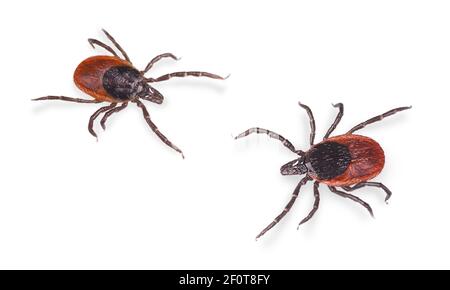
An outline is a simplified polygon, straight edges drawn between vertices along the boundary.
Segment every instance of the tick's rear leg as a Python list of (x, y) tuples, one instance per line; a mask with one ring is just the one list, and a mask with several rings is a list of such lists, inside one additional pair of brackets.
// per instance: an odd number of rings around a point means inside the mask
[(102, 107), (96, 111), (94, 113), (90, 118), (89, 120), (88, 127), (89, 132), (97, 139), (97, 135), (93, 129), (93, 125), (95, 120), (101, 113), (109, 110), (114, 108), (116, 105), (116, 103), (112, 103), (108, 106)]
[(126, 108), (128, 104), (128, 102), (123, 102), (121, 106), (117, 107), (114, 108), (106, 112), (102, 118), (100, 122), (101, 126), (103, 129), (104, 130), (106, 129), (105, 124), (108, 118), (114, 113), (116, 113)]
[(185, 157), (184, 156), (181, 150), (171, 142), (162, 134), (154, 123), (153, 123), (147, 110), (143, 103), (136, 99), (132, 102), (136, 102), (137, 106), (141, 108), (145, 119), (147, 123), (149, 126), (153, 131), (165, 144), (181, 154), (183, 159)]
[(202, 77), (206, 77), (210, 78), (223, 80), (227, 78), (228, 77), (222, 77), (218, 75), (206, 72), (194, 71), (188, 71), (184, 72), (176, 72), (164, 75), (157, 78), (147, 78), (146, 81), (149, 82), (158, 82), (168, 80), (173, 77), (185, 77), (189, 76)]
[(294, 146), (290, 141), (279, 134), (269, 130), (257, 127), (253, 127), (241, 133), (234, 138), (237, 139), (245, 137), (253, 133), (262, 134), (266, 134), (271, 138), (276, 139), (282, 142), (283, 145), (293, 152), (297, 154), (302, 155), (304, 154), (304, 152), (300, 150), (296, 150)]
[(310, 176), (306, 176), (300, 181), (294, 190), (294, 191), (290, 200), (281, 213), (276, 217), (272, 223), (271, 223), (258, 234), (256, 238), (257, 239), (259, 238), (272, 228), (286, 215), (293, 205), (295, 201), (298, 196), (301, 186), (305, 184), (306, 182), (310, 180)]
[(348, 198), (360, 204), (366, 208), (369, 212), (372, 217), (374, 217), (373, 212), (369, 204), (357, 197), (353, 195), (346, 193), (342, 191), (337, 190), (336, 188), (332, 186), (328, 186), (330, 190), (331, 191), (336, 194), (345, 198)]
[(169, 57), (175, 60), (180, 60), (176, 56), (171, 53), (164, 53), (155, 57), (151, 60), (143, 71), (140, 72), (143, 74), (144, 74), (150, 70), (154, 64), (163, 58), (165, 58)]
[(314, 195), (315, 199), (314, 203), (313, 208), (310, 212), (299, 224), (297, 228), (297, 229), (304, 223), (305, 223), (311, 219), (317, 210), (319, 206), (320, 200), (320, 196), (318, 188), (319, 187), (319, 183), (316, 181), (314, 184)]
[(410, 106), (408, 107), (401, 107), (393, 109), (387, 112), (380, 115), (374, 117), (368, 120), (357, 125), (348, 131), (346, 134), (350, 134), (358, 130), (363, 128), (368, 125), (378, 121), (380, 121), (386, 117), (390, 116), (398, 112), (409, 109), (412, 107)]
[(130, 59), (127, 54), (124, 50), (110, 34), (104, 29), (102, 29), (102, 30), (108, 38), (121, 53), (128, 62), (131, 63)]
[(299, 106), (306, 110), (307, 113), (310, 121), (311, 132), (310, 133), (310, 144), (311, 146), (314, 145), (315, 133), (316, 129), (315, 124), (315, 120), (313, 114), (311, 110), (308, 106), (298, 102)]
[(100, 41), (95, 39), (89, 38), (88, 41), (91, 46), (95, 49), (95, 46), (93, 45), (97, 45), (103, 48), (111, 53), (116, 57), (120, 58), (114, 50), (109, 46)]
[(327, 139), (330, 135), (336, 128), (340, 121), (344, 113), (344, 107), (342, 103), (337, 103), (339, 104), (333, 104), (333, 107), (338, 107), (339, 109), (339, 111), (335, 119), (335, 120), (330, 127), (324, 137), (323, 140)]
[(362, 182), (357, 184), (352, 187), (349, 186), (341, 187), (347, 191), (353, 191), (360, 188), (367, 186), (371, 186), (380, 188), (385, 191), (386, 195), (385, 200), (386, 203), (389, 200), (392, 194), (392, 193), (386, 186), (381, 183), (377, 182)]
[(90, 100), (84, 99), (67, 97), (63, 96), (46, 96), (44, 97), (43, 97), (32, 99), (32, 101), (47, 100), (58, 100), (71, 102), (82, 103), (100, 103), (104, 101), (95, 100), (95, 99)]

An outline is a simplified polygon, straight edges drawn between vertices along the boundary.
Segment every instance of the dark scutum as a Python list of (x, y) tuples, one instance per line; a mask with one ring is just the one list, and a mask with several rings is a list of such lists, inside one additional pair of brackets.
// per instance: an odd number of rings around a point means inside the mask
[(325, 179), (323, 180), (331, 179), (340, 175), (345, 172), (351, 161), (351, 156), (347, 146), (334, 142), (325, 142), (315, 146), (310, 150), (309, 155), (309, 161), (315, 173), (319, 179)]
[(108, 94), (117, 99), (124, 100), (128, 100), (135, 96), (137, 93), (140, 82), (141, 76), (139, 72), (135, 69), (131, 67), (127, 66), (117, 66), (109, 69), (104, 73), (103, 78), (103, 85)]

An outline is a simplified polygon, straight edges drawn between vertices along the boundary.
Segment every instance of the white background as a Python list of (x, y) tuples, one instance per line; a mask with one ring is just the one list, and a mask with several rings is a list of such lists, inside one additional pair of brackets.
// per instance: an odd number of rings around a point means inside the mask
[[(1, 56), (0, 157), (0, 268), (67, 269), (199, 269), (424, 268), (450, 268), (448, 164), (448, 114), (450, 99), (450, 2), (444, 1), (163, 1), (2, 1), (0, 5)], [(372, 205), (376, 219), (372, 219), (362, 206), (333, 194), (321, 185), (321, 205), (314, 218), (297, 231), (297, 224), (309, 211), (313, 203), (311, 183), (303, 188), (295, 206), (281, 223), (256, 243), (254, 237), (285, 207), (299, 176), (281, 177), (278, 167), (296, 157), (275, 140), (255, 135), (236, 141), (231, 137), (252, 126), (266, 127), (287, 136), (298, 148), (307, 149), (309, 130), (306, 113), (297, 106), (298, 100), (310, 105), (316, 117), (318, 140), (326, 131), (337, 113), (330, 103), (345, 103), (345, 115), (335, 134), (343, 133), (358, 123), (395, 107), (409, 105), (414, 108), (362, 129), (359, 133), (372, 137), (383, 146), (386, 156), (385, 170), (374, 180), (384, 182), (394, 192), (391, 202), (386, 206), (383, 192), (375, 188), (362, 189), (357, 194)], [(166, 97), (162, 106), (148, 103), (148, 108), (155, 123), (185, 154), (186, 160), (162, 143), (147, 126), (139, 109), (133, 105), (110, 119), (104, 133), (97, 123), (98, 143), (87, 131), (88, 117), (101, 105), (57, 102), (30, 102), (31, 98), (54, 94), (87, 98), (72, 82), (73, 70), (86, 57), (107, 52), (89, 47), (87, 37), (107, 41), (100, 28), (106, 28), (124, 47), (138, 68), (143, 68), (152, 57), (169, 51), (183, 58), (179, 61), (165, 60), (154, 67), (149, 76), (184, 70), (203, 70), (223, 75), (232, 74), (227, 81), (194, 78), (176, 79), (155, 85)]]

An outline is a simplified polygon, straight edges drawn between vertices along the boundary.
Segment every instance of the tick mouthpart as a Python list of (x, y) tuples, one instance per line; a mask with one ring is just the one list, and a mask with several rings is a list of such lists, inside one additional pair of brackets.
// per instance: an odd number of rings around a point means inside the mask
[(304, 158), (298, 158), (283, 165), (280, 169), (280, 173), (283, 175), (299, 175), (307, 173), (308, 169), (304, 163)]

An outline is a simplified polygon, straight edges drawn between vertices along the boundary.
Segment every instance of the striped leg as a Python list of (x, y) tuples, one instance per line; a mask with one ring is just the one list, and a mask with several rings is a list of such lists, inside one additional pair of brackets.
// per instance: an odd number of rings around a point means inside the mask
[(116, 113), (126, 108), (128, 104), (128, 102), (123, 102), (121, 106), (114, 108), (106, 112), (102, 118), (100, 122), (102, 128), (103, 128), (104, 131), (106, 128), (105, 124), (108, 118), (114, 113)]
[(257, 127), (253, 127), (241, 133), (235, 137), (235, 139), (242, 138), (247, 136), (253, 133), (262, 134), (266, 134), (271, 138), (277, 139), (282, 142), (283, 145), (293, 152), (297, 154), (302, 155), (303, 152), (299, 150), (297, 152), (294, 146), (290, 141), (279, 134), (269, 130)]
[(298, 196), (301, 186), (305, 184), (310, 180), (310, 176), (306, 176), (300, 181), (294, 190), (294, 191), (290, 200), (281, 213), (276, 217), (272, 223), (271, 223), (258, 234), (256, 238), (257, 239), (259, 238), (272, 228), (286, 215), (293, 205), (295, 201)]
[(176, 56), (171, 53), (163, 53), (165, 54), (161, 54), (155, 57), (151, 60), (143, 71), (140, 72), (143, 74), (144, 74), (150, 70), (154, 64), (163, 58), (165, 58), (169, 57), (175, 60), (180, 60)]
[(156, 79), (152, 78), (147, 78), (146, 81), (149, 82), (157, 82), (164, 81), (168, 80), (173, 77), (185, 77), (189, 76), (202, 77), (206, 77), (210, 78), (223, 80), (227, 78), (228, 77), (225, 78), (221, 77), (221, 76), (206, 72), (194, 71), (189, 71), (185, 72), (176, 72), (164, 75), (157, 78)]
[(124, 50), (116, 41), (105, 29), (102, 29), (102, 30), (108, 38), (121, 53), (128, 62), (131, 63), (130, 59), (127, 54)]
[(113, 109), (116, 105), (116, 103), (112, 103), (108, 106), (102, 107), (96, 111), (94, 113), (90, 118), (89, 120), (88, 127), (89, 132), (98, 140), (97, 135), (93, 129), (93, 125), (96, 118), (102, 113), (109, 110)]
[(301, 225), (305, 223), (311, 219), (317, 210), (319, 206), (320, 200), (320, 196), (318, 188), (319, 187), (319, 183), (316, 181), (313, 188), (314, 190), (314, 195), (315, 199), (314, 203), (313, 208), (309, 213), (299, 224), (297, 228), (297, 231), (300, 226)]
[(392, 194), (392, 193), (386, 186), (381, 183), (377, 182), (360, 182), (352, 187), (348, 186), (342, 188), (347, 191), (351, 191), (367, 186), (371, 186), (380, 188), (385, 191), (386, 195), (385, 200), (386, 203), (389, 200)]
[(324, 137), (323, 140), (327, 139), (330, 135), (336, 128), (340, 121), (344, 113), (344, 107), (342, 103), (337, 103), (339, 104), (333, 104), (333, 107), (338, 107), (339, 109), (339, 111), (335, 119), (335, 120), (330, 127)]
[(331, 191), (336, 194), (345, 198), (348, 198), (360, 204), (367, 209), (372, 217), (374, 217), (372, 209), (369, 204), (357, 197), (353, 195), (338, 190), (334, 187), (333, 186), (329, 186), (330, 191)]
[(32, 101), (47, 100), (58, 100), (71, 102), (82, 103), (100, 103), (104, 101), (94, 100), (96, 99), (90, 100), (75, 98), (68, 97), (62, 96), (46, 96), (44, 97), (43, 97), (32, 99)]
[(374, 117), (368, 120), (357, 125), (348, 131), (346, 134), (351, 134), (356, 131), (363, 128), (368, 125), (378, 121), (380, 121), (386, 117), (390, 116), (398, 112), (409, 109), (412, 107), (410, 106), (408, 107), (401, 107), (393, 109), (387, 112), (380, 115)]
[(185, 157), (184, 156), (181, 150), (166, 138), (159, 130), (155, 124), (151, 121), (150, 116), (146, 108), (143, 103), (136, 99), (136, 100), (132, 101), (134, 102), (142, 109), (144, 117), (146, 121), (149, 126), (153, 131), (165, 144), (181, 154), (183, 159)]
[(95, 49), (95, 46), (93, 45), (97, 45), (103, 48), (114, 55), (115, 56), (119, 58), (120, 58), (114, 50), (109, 46), (100, 41), (95, 39), (89, 38), (88, 41), (91, 46)]
[(310, 144), (311, 146), (314, 145), (315, 133), (316, 130), (314, 117), (312, 112), (310, 108), (308, 106), (303, 104), (299, 102), (298, 104), (304, 109), (305, 109), (309, 117), (311, 130), (310, 137)]

